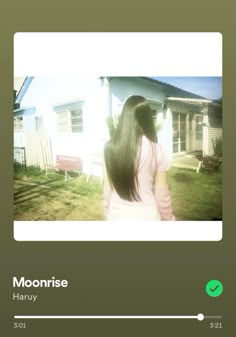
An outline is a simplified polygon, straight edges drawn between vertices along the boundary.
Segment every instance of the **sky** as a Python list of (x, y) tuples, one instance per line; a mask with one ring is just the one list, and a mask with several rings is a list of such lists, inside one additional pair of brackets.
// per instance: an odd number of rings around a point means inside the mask
[(218, 99), (222, 97), (222, 77), (153, 77), (153, 78), (172, 85), (185, 90), (199, 95), (204, 97), (208, 99)]
[[(177, 87), (204, 97), (208, 99), (218, 99), (222, 97), (222, 77), (151, 77), (158, 80), (163, 82), (168, 83)], [(14, 79), (14, 89), (18, 91), (24, 81), (25, 77), (19, 77)]]

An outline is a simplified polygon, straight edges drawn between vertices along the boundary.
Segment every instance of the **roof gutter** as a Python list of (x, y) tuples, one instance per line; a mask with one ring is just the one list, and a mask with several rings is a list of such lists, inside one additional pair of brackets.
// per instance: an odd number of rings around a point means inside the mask
[(146, 97), (145, 97), (148, 102), (155, 103), (162, 105), (164, 105), (165, 102), (163, 101), (153, 99)]
[(212, 103), (212, 100), (204, 99), (200, 99), (188, 98), (172, 97), (168, 97), (165, 99), (175, 101), (179, 101), (189, 103)]

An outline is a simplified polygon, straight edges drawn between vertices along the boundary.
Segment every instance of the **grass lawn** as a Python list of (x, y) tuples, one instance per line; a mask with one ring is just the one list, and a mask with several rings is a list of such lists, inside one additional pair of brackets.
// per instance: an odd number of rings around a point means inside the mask
[[(28, 168), (27, 173), (24, 172), (21, 167), (16, 166), (14, 184), (14, 220), (31, 220), (29, 221), (44, 220), (103, 220), (102, 197), (102, 186), (97, 178), (91, 178), (87, 181), (86, 175), (81, 175), (79, 178), (71, 180), (65, 182), (63, 176), (56, 174), (46, 176), (44, 172), (36, 168)], [(197, 173), (193, 171), (184, 169), (172, 168), (169, 173), (169, 180), (172, 197), (172, 202), (175, 215), (178, 220), (218, 220), (222, 218), (222, 179), (221, 174), (215, 174)]]
[(29, 220), (33, 221), (38, 220), (58, 220), (103, 220), (102, 195), (102, 186), (97, 178), (90, 178), (88, 182), (85, 174), (75, 179), (69, 180), (65, 182), (63, 176), (58, 174), (51, 174), (46, 177), (45, 173), (39, 170), (34, 171), (33, 173), (31, 169), (25, 174), (19, 171), (15, 174), (14, 185), (14, 220)]
[(222, 174), (220, 173), (209, 174), (205, 173), (196, 173), (195, 171), (184, 169), (171, 168), (169, 175), (169, 180), (172, 198), (173, 207), (177, 220), (222, 220)]

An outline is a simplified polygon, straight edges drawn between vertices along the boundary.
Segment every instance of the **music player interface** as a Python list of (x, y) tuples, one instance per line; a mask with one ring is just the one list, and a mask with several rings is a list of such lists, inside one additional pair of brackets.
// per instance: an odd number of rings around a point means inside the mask
[(223, 106), (222, 81), (222, 34), (218, 32), (181, 33), (101, 32), (48, 33), (14, 32), (14, 72), (13, 76), (14, 104), (11, 121), (12, 133), (13, 205), (12, 230), (8, 246), (9, 264), (4, 280), (8, 290), (2, 295), (7, 304), (4, 323), (7, 333), (3, 336), (63, 336), (67, 335), (86, 336), (173, 336), (176, 332), (187, 336), (210, 336), (215, 331), (223, 336), (229, 327), (229, 311), (225, 301), (229, 295), (228, 268), (230, 256), (226, 259), (225, 243), (229, 240), (227, 211), (222, 214), (224, 177), (223, 171), (228, 159), (223, 154), (223, 147), (227, 131), (223, 130), (223, 117), (228, 113)]

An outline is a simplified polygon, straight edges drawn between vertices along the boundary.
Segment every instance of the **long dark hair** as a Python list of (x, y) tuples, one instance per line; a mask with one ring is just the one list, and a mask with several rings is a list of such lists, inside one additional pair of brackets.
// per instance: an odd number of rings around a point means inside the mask
[(152, 143), (157, 143), (157, 136), (151, 108), (146, 99), (141, 96), (131, 96), (125, 101), (117, 127), (110, 141), (106, 143), (104, 153), (106, 168), (109, 180), (111, 184), (119, 195), (122, 198), (129, 201), (134, 201), (132, 200), (140, 201), (140, 197), (137, 190), (138, 182), (137, 177), (138, 157), (138, 153), (140, 137), (144, 134)]

